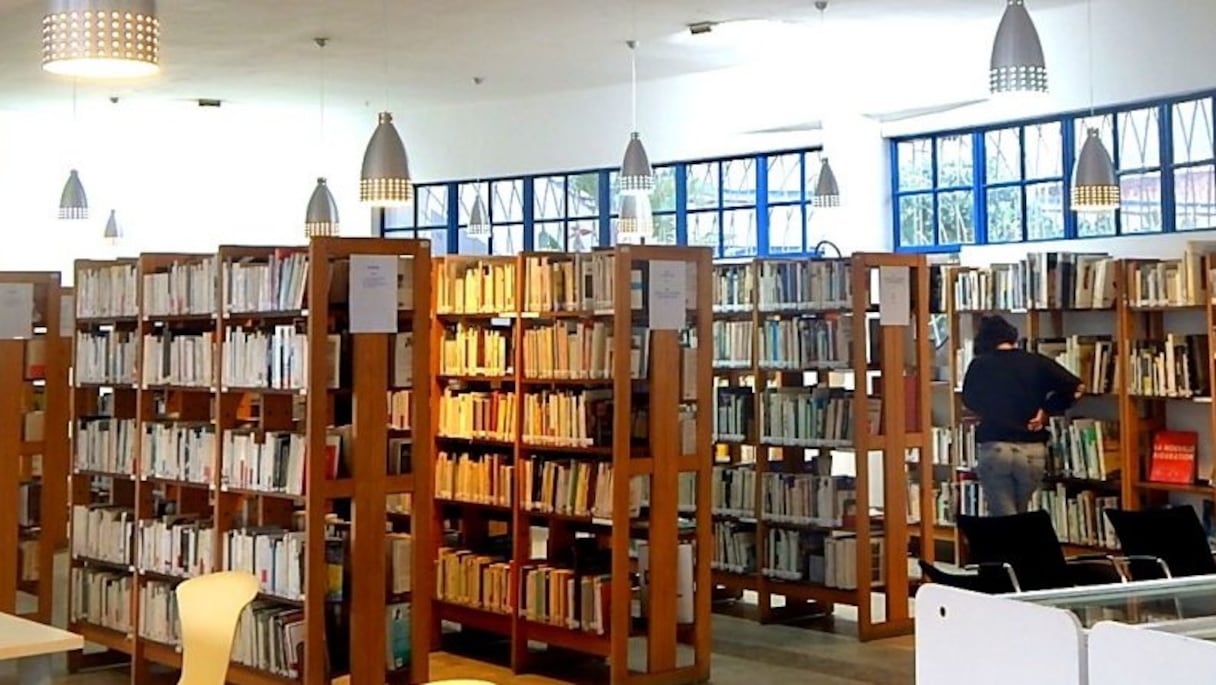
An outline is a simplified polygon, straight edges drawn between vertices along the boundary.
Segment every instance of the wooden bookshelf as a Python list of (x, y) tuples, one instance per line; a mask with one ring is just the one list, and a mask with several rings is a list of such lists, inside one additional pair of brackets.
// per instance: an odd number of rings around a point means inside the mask
[[(867, 640), (909, 631), (907, 556), (908, 541), (914, 532), (931, 536), (932, 487), (923, 491), (922, 500), (909, 504), (908, 486), (913, 480), (932, 483), (932, 464), (926, 458), (909, 467), (906, 454), (927, 455), (930, 396), (927, 369), (931, 367), (929, 334), (929, 269), (923, 258), (860, 253), (844, 260), (766, 259), (718, 263), (715, 276), (715, 365), (717, 401), (743, 411), (720, 410), (715, 463), (721, 483), (731, 482), (731, 501), (714, 501), (714, 519), (743, 556), (719, 558), (712, 579), (725, 598), (739, 598), (744, 590), (757, 593), (757, 618), (763, 622), (831, 612), (835, 603), (859, 607), (859, 637)], [(803, 402), (826, 396), (827, 412), (845, 411), (847, 430), (823, 427), (810, 431), (782, 420), (783, 405), (773, 401), (786, 392)], [(906, 275), (904, 325), (884, 325), (878, 316), (879, 272)], [(798, 564), (782, 563), (780, 545), (792, 539), (796, 546), (823, 544), (822, 569), (812, 571), (800, 551)], [(805, 496), (796, 512), (773, 511), (785, 480), (833, 496)], [(871, 609), (875, 595), (882, 595), (886, 618), (876, 619)], [(870, 481), (882, 478), (882, 500), (871, 503)], [(881, 569), (875, 566), (869, 549), (881, 537)], [(921, 525), (909, 525), (909, 505), (921, 512)], [(851, 540), (857, 551), (840, 553), (840, 540)], [(845, 477), (832, 467), (834, 461), (849, 462)], [(836, 576), (835, 569), (852, 567), (853, 578)], [(880, 455), (879, 473), (873, 472), (869, 455)], [(833, 501), (837, 492), (848, 497), (853, 507)], [(773, 596), (784, 596), (784, 608), (775, 610)], [(825, 426), (832, 422), (829, 414), (817, 416)], [(734, 612), (738, 605), (722, 604), (721, 610)]]
[[(429, 273), (429, 244), (424, 241), (318, 238), (308, 246), (266, 247), (223, 246), (213, 254), (146, 254), (133, 261), (77, 263), (77, 284), (85, 283), (88, 272), (115, 267), (133, 269), (129, 306), (92, 313), (85, 301), (78, 310), (78, 361), (88, 361), (88, 335), (129, 336), (130, 363), (121, 378), (77, 368), (74, 425), (78, 449), (72, 484), (73, 504), (113, 503), (131, 509), (130, 553), (123, 558), (85, 553), (86, 541), (73, 541), (73, 577), (102, 573), (111, 588), (125, 587), (127, 614), (122, 622), (106, 621), (78, 606), (96, 593), (73, 580), (72, 628), (90, 640), (131, 659), (133, 682), (147, 682), (151, 666), (181, 667), (175, 625), (167, 619), (175, 586), (189, 576), (233, 568), (257, 573), (264, 585), (244, 619), (275, 631), (303, 630), (302, 657), (295, 677), (269, 655), (251, 652), (240, 628), (228, 682), (253, 685), (322, 681), (350, 670), (358, 682), (426, 681), (426, 661), (386, 679), (386, 495), (413, 489), (413, 477), (385, 477), (390, 333), (349, 335), (348, 264), (352, 255), (386, 255), (397, 268), (404, 257), (420, 273)], [(96, 425), (114, 425), (126, 419), (133, 434), (128, 460), (117, 465), (95, 463), (101, 442), (87, 434)], [(427, 282), (423, 278), (421, 306), (393, 312), (399, 329), (428, 335)], [(150, 540), (165, 536), (191, 541), (164, 560)], [(414, 406), (424, 422), (428, 405), (425, 386)], [(348, 426), (344, 442), (331, 439), (334, 426)], [(424, 378), (429, 369), (423, 357), (413, 375)], [(385, 582), (350, 582), (356, 576), (385, 578)], [(376, 620), (352, 620), (372, 613)], [(329, 348), (339, 338), (336, 356)]]
[(0, 549), (4, 549), (5, 559), (0, 565), (0, 611), (16, 613), (18, 591), (36, 599), (36, 607), (27, 617), (46, 623), (50, 623), (54, 592), (53, 573), (55, 553), (66, 540), (66, 479), (67, 469), (68, 359), (62, 340), (60, 309), (63, 293), (59, 272), (0, 272), (0, 285), (20, 287), (22, 299), (29, 293), (33, 327), (20, 338), (0, 339), (0, 385), (7, 389), (0, 398), (0, 449), (6, 456), (0, 469), (0, 490), (10, 502), (8, 515), (0, 517)]
[[(709, 510), (694, 503), (710, 499), (709, 462), (696, 456), (710, 450), (710, 253), (707, 249), (630, 246), (584, 254), (529, 253), (513, 257), (448, 257), (436, 262), (435, 309), (432, 344), (436, 448), (434, 543), (426, 556), (438, 559), (432, 632), (438, 636), (440, 619), (475, 635), (482, 646), (504, 646), (514, 672), (534, 671), (543, 658), (529, 643), (601, 660), (609, 682), (702, 683), (709, 675), (710, 627)], [(459, 565), (464, 558), (489, 590), (462, 595), (446, 575)], [(671, 320), (659, 318), (649, 300), (651, 291), (687, 298)], [(643, 638), (645, 661), (630, 660), (631, 638)], [(460, 423), (466, 404), (491, 423)], [(568, 582), (579, 594), (564, 597), (552, 589)], [(471, 486), (461, 472), (482, 474)]]

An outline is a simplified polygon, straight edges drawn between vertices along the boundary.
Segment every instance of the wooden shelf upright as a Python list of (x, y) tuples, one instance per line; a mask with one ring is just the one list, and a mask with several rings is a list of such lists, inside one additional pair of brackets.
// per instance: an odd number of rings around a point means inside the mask
[(54, 592), (54, 554), (66, 543), (66, 517), (68, 457), (68, 351), (60, 340), (71, 332), (61, 330), (62, 319), (60, 315), (63, 291), (59, 272), (0, 272), (0, 285), (30, 292), (32, 328), (24, 339), (0, 339), (0, 398), (0, 498), (9, 500), (9, 512), (0, 518), (0, 545), (5, 560), (0, 565), (0, 611), (16, 613), (18, 591), (37, 599), (36, 608), (27, 616), (41, 622), (50, 623)]
[(701, 457), (711, 448), (712, 417), (710, 252), (702, 248), (623, 246), (586, 254), (526, 253), (514, 258), (450, 256), (437, 263), (432, 359), (438, 410), (436, 417), (435, 547), (425, 553), (438, 559), (433, 634), (441, 619), (507, 648), (514, 672), (535, 671), (546, 658), (528, 644), (547, 644), (549, 656), (575, 653), (602, 660), (609, 683), (696, 683), (708, 679), (710, 642), (710, 512), (694, 503), (710, 501), (710, 463)]

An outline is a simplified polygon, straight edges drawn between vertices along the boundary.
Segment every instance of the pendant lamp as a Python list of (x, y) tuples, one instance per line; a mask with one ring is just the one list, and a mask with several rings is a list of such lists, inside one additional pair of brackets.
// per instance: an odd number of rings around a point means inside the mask
[(823, 157), (813, 200), (813, 206), (823, 208), (838, 207), (840, 203), (840, 192), (838, 184), (828, 158)]
[[(1112, 159), (1102, 140), (1098, 128), (1090, 128), (1074, 167), (1071, 196), (1072, 209), (1076, 212), (1112, 212), (1120, 208), (1121, 201), (1121, 190)], [(1092, 23), (1092, 0), (1087, 1), (1087, 28), (1089, 53), (1091, 116), (1094, 98), (1093, 36)]]
[(90, 79), (133, 78), (151, 75), (159, 71), (159, 24), (156, 0), (48, 0), (48, 9), (43, 19), (42, 36), (42, 68), (51, 73)]
[(470, 213), (469, 222), (466, 228), (466, 234), (470, 237), (476, 237), (481, 238), (489, 236), (492, 230), (488, 218), (480, 191), (480, 184), (478, 184), (476, 195)]
[(116, 218), (116, 211), (112, 209), (104, 229), (103, 238), (112, 245), (117, 243), (120, 239), (122, 234)]
[(632, 131), (623, 160), (619, 176), (619, 188), (622, 195), (648, 194), (654, 190), (655, 182), (653, 170), (646, 151), (641, 141), (637, 121), (637, 92), (636, 41), (631, 40), (626, 42), (631, 52), (631, 90), (632, 112)]
[(617, 228), (617, 242), (638, 244), (642, 242), (653, 233), (653, 216), (649, 195), (624, 195), (621, 199), (621, 210)]
[[(363, 160), (360, 188), (360, 201), (373, 207), (392, 207), (406, 205), (413, 197), (413, 186), (410, 176), (407, 155), (402, 141), (394, 125), (391, 113), (384, 111), (379, 114), (377, 126), (367, 146)], [(387, 105), (389, 28), (387, 0), (382, 0), (382, 22), (384, 36), (383, 56), (384, 64), (385, 101)]]
[(76, 169), (72, 169), (62, 191), (58, 214), (60, 220), (85, 220), (89, 216), (87, 196)]
[(320, 177), (309, 201), (307, 208), (305, 222), (305, 236), (310, 237), (338, 236), (339, 215), (334, 198), (327, 184), (326, 178)]
[(1048, 92), (1047, 69), (1040, 39), (1036, 28), (1023, 0), (1009, 0), (997, 30), (992, 49), (990, 64), (990, 92), (994, 94), (1033, 93), (1039, 94)]

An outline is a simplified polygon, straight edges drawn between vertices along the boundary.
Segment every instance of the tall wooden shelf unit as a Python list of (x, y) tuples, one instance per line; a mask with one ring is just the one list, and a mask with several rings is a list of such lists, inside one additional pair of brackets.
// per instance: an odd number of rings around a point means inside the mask
[(63, 292), (59, 272), (0, 272), (0, 285), (27, 286), (32, 294), (31, 338), (0, 340), (0, 406), (0, 494), (9, 504), (8, 514), (0, 517), (0, 547), (6, 559), (0, 566), (0, 611), (16, 613), (18, 591), (36, 598), (37, 606), (28, 616), (43, 623), (50, 623), (54, 592), (53, 573), (55, 552), (66, 543), (66, 485), (68, 442), (68, 358), (62, 338), (60, 310)]
[[(930, 397), (928, 370), (932, 364), (929, 338), (929, 267), (922, 257), (884, 254), (858, 254), (842, 259), (765, 259), (719, 263), (715, 270), (715, 357), (717, 428), (715, 462), (715, 585), (733, 599), (746, 590), (757, 593), (760, 622), (797, 617), (801, 612), (831, 613), (836, 603), (858, 607), (858, 637), (869, 640), (911, 631), (907, 555), (910, 537), (932, 534), (933, 487), (921, 488), (919, 500), (909, 500), (910, 482), (933, 483), (928, 436)], [(902, 325), (884, 325), (878, 315), (879, 273), (895, 274), (906, 293)], [(882, 482), (880, 499), (872, 500), (871, 482)], [(853, 462), (842, 471), (832, 468), (833, 458)], [(784, 608), (774, 608), (773, 596), (784, 597)], [(880, 593), (884, 611), (871, 611)], [(783, 397), (800, 404), (795, 410), (784, 406)], [(881, 545), (882, 554), (871, 554), (871, 542)]]
[[(242, 631), (227, 679), (236, 684), (325, 683), (337, 668), (334, 653), (344, 654), (355, 682), (426, 682), (426, 659), (415, 659), (410, 670), (387, 674), (385, 605), (410, 596), (387, 597), (385, 497), (390, 493), (413, 491), (413, 475), (386, 477), (390, 333), (348, 335), (347, 265), (352, 254), (407, 258), (415, 273), (429, 274), (430, 243), (404, 240), (317, 238), (308, 246), (264, 247), (223, 246), (214, 254), (146, 254), (134, 260), (77, 263), (78, 298), (74, 424), (76, 454), (70, 491), (78, 518), (90, 504), (124, 509), (130, 522), (101, 555), (84, 539), (96, 532), (78, 522), (73, 528), (70, 627), (90, 641), (131, 657), (133, 683), (151, 682), (150, 665), (181, 668), (171, 591), (182, 579), (232, 567), (257, 573), (263, 585), (250, 614), (271, 631), (292, 623), (302, 625), (302, 656), (294, 679), (283, 661), (242, 648)], [(429, 336), (428, 281), (413, 285), (419, 301), (397, 312), (398, 328), (419, 335), (423, 353)], [(123, 287), (105, 286), (106, 307), (90, 304), (90, 273), (114, 269), (126, 270)], [(126, 341), (127, 363), (97, 370), (96, 359), (114, 359), (114, 346), (90, 357), (89, 337)], [(427, 382), (414, 392), (415, 422), (428, 423)], [(165, 560), (150, 535), (190, 540)], [(234, 363), (241, 348), (266, 352), (262, 365)], [(333, 543), (340, 549), (343, 581), (330, 581)], [(237, 286), (236, 270), (262, 269), (241, 282), (259, 281), (264, 287)], [(429, 369), (425, 356), (415, 360), (413, 377), (425, 378)], [(330, 438), (336, 425), (350, 426), (342, 446)], [(424, 582), (426, 564), (414, 558), (413, 579)], [(235, 551), (238, 538), (245, 538), (257, 559)], [(421, 444), (412, 454), (425, 469), (429, 447)], [(425, 655), (425, 636), (415, 633), (413, 653)], [(130, 437), (122, 444), (115, 433), (121, 424)], [(266, 554), (281, 555), (276, 572)], [(382, 582), (350, 582), (354, 578), (384, 578)], [(339, 337), (339, 355), (329, 352)], [(165, 296), (165, 277), (174, 282)]]
[[(435, 546), (425, 551), (437, 563), (433, 634), (439, 636), (439, 620), (491, 636), (507, 647), (514, 672), (532, 670), (544, 656), (528, 648), (530, 642), (605, 660), (610, 683), (695, 683), (708, 679), (710, 643), (710, 520), (708, 508), (694, 505), (711, 499), (707, 455), (711, 446), (711, 261), (709, 249), (625, 246), (584, 254), (531, 253), (507, 258), (453, 256), (436, 263), (433, 375), (439, 408), (436, 414)], [(546, 529), (545, 542), (532, 538), (537, 529)]]

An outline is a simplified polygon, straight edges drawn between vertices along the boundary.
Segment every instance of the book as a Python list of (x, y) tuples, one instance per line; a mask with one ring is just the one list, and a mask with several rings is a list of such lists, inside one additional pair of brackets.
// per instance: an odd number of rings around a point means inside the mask
[(185, 315), (213, 315), (217, 310), (217, 278), (216, 261), (214, 257), (203, 257), (193, 261), (174, 262), (165, 271), (143, 274), (143, 299), (142, 314), (146, 317)]
[(126, 331), (103, 331), (101, 332), (78, 333), (75, 340), (73, 373), (76, 384), (106, 384), (129, 385), (136, 383), (135, 365), (136, 361), (137, 341), (133, 333)]
[(263, 259), (247, 258), (225, 263), (222, 276), (223, 300), (226, 314), (291, 312), (303, 310), (307, 287), (308, 257), (307, 252), (278, 248), (270, 257)]
[(78, 270), (74, 284), (75, 292), (76, 318), (81, 319), (97, 319), (135, 317), (139, 308), (136, 268), (135, 263), (116, 263), (114, 264)]
[(74, 624), (82, 623), (101, 627), (127, 634), (134, 626), (131, 613), (133, 604), (132, 599), (133, 575), (87, 568), (72, 568), (70, 572), (71, 598), (69, 609), (69, 621)]
[(455, 454), (440, 451), (437, 455), (435, 466), (435, 485), (434, 493), (436, 498), (487, 504), (509, 508), (513, 500), (514, 467), (506, 455), (494, 454), (471, 455), (467, 453)]
[(181, 423), (164, 423), (144, 422), (141, 441), (140, 477), (153, 478), (201, 484), (212, 484), (216, 442), (213, 427), (209, 424), (194, 425)]
[(1190, 431), (1158, 431), (1153, 434), (1152, 450), (1150, 459), (1149, 482), (1184, 484), (1188, 485), (1196, 482), (1198, 434)]
[(1049, 513), (1058, 538), (1064, 543), (1110, 549), (1114, 550), (1119, 548), (1117, 537), (1105, 513), (1106, 509), (1120, 509), (1120, 504), (1118, 496), (1104, 496), (1090, 490), (1070, 494), (1064, 484), (1060, 483), (1053, 488), (1047, 487), (1036, 492), (1030, 502), (1030, 510), (1043, 510)]
[(134, 465), (136, 422), (132, 419), (117, 419), (103, 416), (98, 418), (87, 418), (79, 420), (73, 442), (74, 456), (73, 465), (76, 470), (112, 474), (134, 474)]

